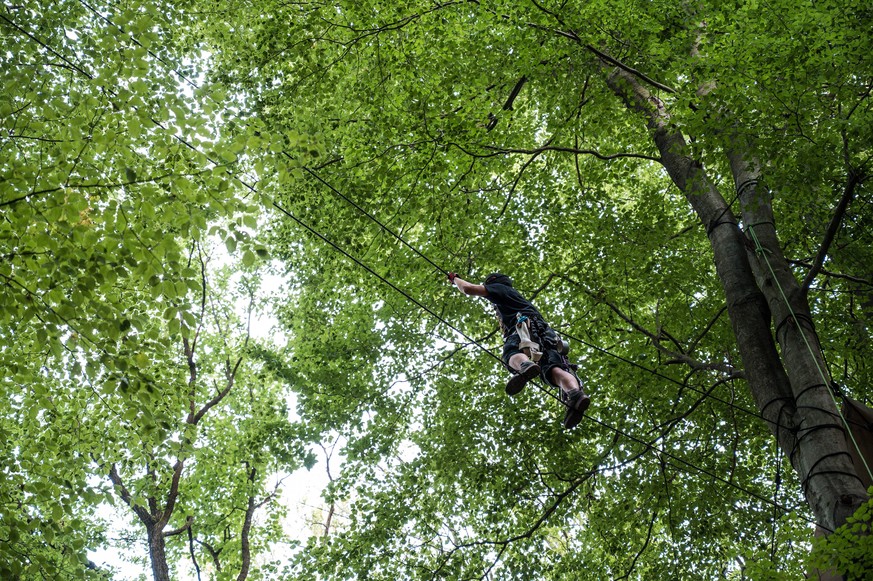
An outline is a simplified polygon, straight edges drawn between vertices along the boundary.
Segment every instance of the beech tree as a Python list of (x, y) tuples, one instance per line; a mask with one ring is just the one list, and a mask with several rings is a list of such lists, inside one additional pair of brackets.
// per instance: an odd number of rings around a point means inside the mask
[[(111, 569), (89, 560), (89, 551), (126, 544), (110, 538), (95, 510), (106, 502), (117, 506), (116, 516), (136, 523), (127, 545), (138, 549), (154, 579), (174, 579), (179, 560), (189, 560), (192, 568), (245, 579), (262, 577), (270, 568), (263, 555), (269, 543), (281, 538), (277, 488), (280, 475), (300, 468), (306, 460), (303, 429), (288, 416), (285, 383), (260, 362), (270, 347), (250, 337), (250, 320), (237, 313), (238, 304), (247, 305), (248, 318), (261, 307), (257, 268), (266, 252), (256, 238), (258, 209), (229, 170), (244, 137), (224, 132), (183, 89), (183, 71), (167, 64), (175, 28), (163, 22), (160, 4), (133, 5), (112, 20), (84, 1), (40, 6), (4, 6), (0, 15), (3, 36), (2, 153), (0, 159), (2, 255), (0, 301), (2, 376), (2, 482), (0, 486), (0, 575), (5, 579), (112, 577)], [(214, 264), (223, 254), (232, 265), (221, 270)]]

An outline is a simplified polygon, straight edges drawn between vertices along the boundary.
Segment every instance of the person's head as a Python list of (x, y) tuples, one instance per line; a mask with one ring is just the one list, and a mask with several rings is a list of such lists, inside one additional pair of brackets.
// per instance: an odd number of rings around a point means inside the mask
[(512, 287), (513, 283), (511, 278), (504, 274), (497, 272), (487, 275), (483, 284), (503, 284)]

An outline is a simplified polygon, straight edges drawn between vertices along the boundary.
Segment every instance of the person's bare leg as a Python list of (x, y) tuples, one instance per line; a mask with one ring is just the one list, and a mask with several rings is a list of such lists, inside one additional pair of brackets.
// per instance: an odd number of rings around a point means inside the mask
[(509, 362), (509, 366), (516, 371), (520, 371), (522, 364), (530, 360), (525, 354), (521, 353), (516, 353), (510, 357)]
[(550, 378), (552, 383), (559, 386), (565, 392), (570, 393), (581, 388), (575, 376), (564, 370), (558, 367), (554, 367), (550, 373)]
[(561, 368), (555, 367), (550, 372), (549, 376), (552, 383), (558, 385), (564, 392), (567, 396), (565, 403), (567, 408), (563, 424), (565, 428), (570, 429), (576, 426), (582, 418), (584, 413), (590, 405), (590, 399), (581, 387), (580, 383), (575, 376)]
[(535, 362), (531, 362), (529, 358), (523, 353), (516, 353), (510, 357), (508, 365), (518, 373), (512, 376), (507, 383), (505, 390), (508, 395), (513, 396), (519, 393), (524, 387), (526, 383), (535, 377), (540, 373), (540, 367)]

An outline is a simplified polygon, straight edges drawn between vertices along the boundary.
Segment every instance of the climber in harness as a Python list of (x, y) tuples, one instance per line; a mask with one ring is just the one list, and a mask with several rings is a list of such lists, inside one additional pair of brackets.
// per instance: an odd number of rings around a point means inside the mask
[(492, 303), (497, 313), (504, 339), (503, 358), (513, 375), (507, 382), (505, 390), (508, 395), (513, 396), (521, 392), (527, 382), (539, 375), (546, 383), (560, 390), (561, 400), (567, 408), (563, 424), (566, 429), (576, 427), (590, 403), (590, 397), (583, 391), (581, 382), (575, 372), (576, 366), (570, 364), (566, 356), (568, 345), (546, 323), (537, 309), (513, 287), (511, 278), (501, 273), (488, 274), (483, 284), (476, 284), (463, 280), (454, 273), (448, 273), (449, 281), (465, 295), (483, 297)]

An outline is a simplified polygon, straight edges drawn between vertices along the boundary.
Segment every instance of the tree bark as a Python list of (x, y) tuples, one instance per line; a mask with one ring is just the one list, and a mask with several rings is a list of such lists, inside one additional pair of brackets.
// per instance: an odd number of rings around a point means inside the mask
[[(243, 581), (247, 578), (249, 571), (251, 562), (250, 533), (254, 512), (257, 507), (255, 503), (255, 499), (252, 492), (250, 492), (244, 517), (244, 521), (241, 531), (241, 569), (236, 581)], [(248, 479), (252, 486), (254, 485), (256, 470), (253, 466), (248, 475)]]
[(166, 558), (164, 535), (161, 529), (155, 525), (147, 526), (147, 535), (150, 560), (152, 567), (154, 581), (170, 581), (169, 570)]
[(728, 154), (731, 170), (737, 185), (744, 223), (755, 249), (750, 259), (758, 286), (766, 296), (772, 316), (772, 322), (792, 391), (798, 444), (795, 450), (786, 450), (801, 480), (803, 491), (821, 526), (833, 530), (845, 522), (865, 500), (867, 496), (847, 445), (847, 427), (837, 408), (831, 387), (832, 382), (816, 335), (806, 294), (790, 269), (777, 236), (770, 193), (760, 180), (760, 164), (746, 158), (744, 144), (734, 142)]
[[(825, 368), (812, 327), (810, 311), (799, 285), (787, 265), (776, 237), (769, 197), (759, 185), (756, 168), (744, 159), (739, 147), (727, 154), (740, 192), (744, 225), (750, 224), (766, 249), (777, 276), (774, 280), (762, 259), (755, 258), (754, 244), (742, 234), (734, 214), (699, 162), (691, 157), (684, 136), (670, 127), (669, 115), (663, 103), (634, 77), (622, 69), (614, 69), (608, 74), (607, 84), (627, 107), (644, 115), (667, 172), (705, 226), (714, 256), (717, 274), (725, 293), (727, 308), (753, 398), (780, 446), (789, 457), (804, 486), (804, 492), (818, 524), (830, 530), (839, 527), (867, 497), (851, 462), (835, 405), (819, 372)], [(785, 291), (800, 324), (790, 316), (786, 302), (779, 294), (776, 279)], [(776, 325), (778, 337), (774, 339), (770, 318)], [(805, 342), (813, 346), (812, 358)], [(776, 339), (780, 344), (782, 359), (776, 347)]]

